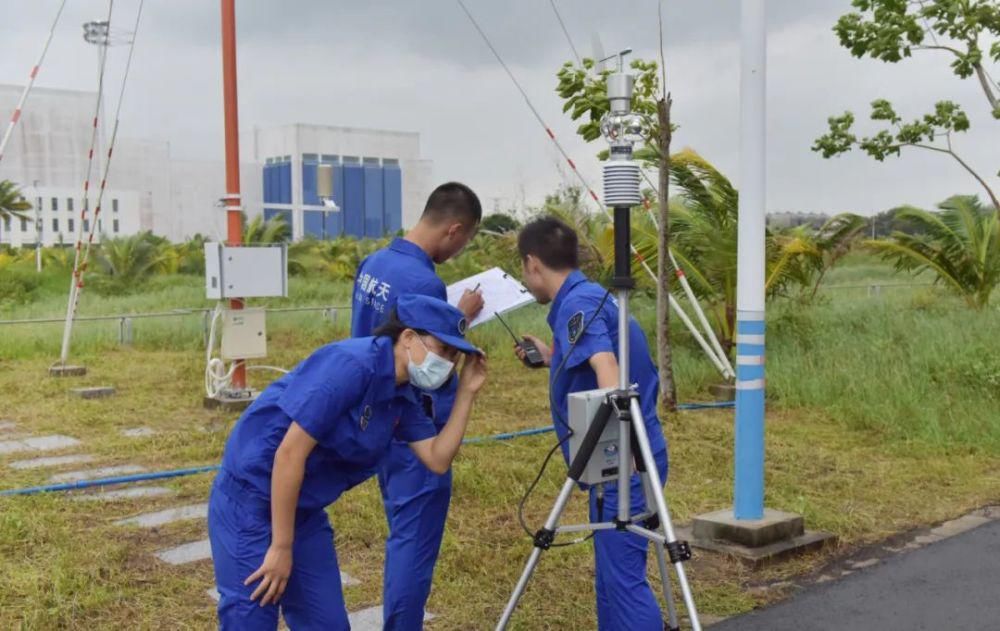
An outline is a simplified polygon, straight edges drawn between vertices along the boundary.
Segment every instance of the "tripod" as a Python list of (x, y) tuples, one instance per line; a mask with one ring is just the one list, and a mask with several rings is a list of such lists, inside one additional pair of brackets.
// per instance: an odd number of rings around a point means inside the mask
[[(635, 77), (623, 72), (623, 58), (631, 49), (617, 53), (618, 71), (608, 76), (606, 86), (611, 109), (601, 121), (601, 132), (611, 144), (609, 161), (604, 166), (605, 203), (614, 208), (614, 243), (615, 275), (612, 283), (618, 303), (618, 388), (608, 392), (591, 420), (583, 439), (569, 467), (567, 478), (543, 527), (535, 533), (533, 550), (497, 625), (497, 631), (505, 630), (544, 551), (551, 547), (558, 533), (612, 530), (636, 534), (652, 542), (658, 563), (664, 597), (668, 610), (668, 631), (680, 630), (671, 592), (667, 556), (674, 567), (693, 631), (701, 631), (701, 626), (683, 565), (691, 556), (690, 545), (676, 538), (662, 490), (663, 485), (651, 450), (637, 391), (629, 386), (629, 295), (634, 286), (631, 271), (630, 211), (643, 200), (639, 188), (640, 166), (632, 160), (633, 143), (643, 138), (644, 119), (630, 111)], [(616, 518), (609, 522), (559, 526), (559, 520), (574, 488), (582, 479), (593, 480), (585, 472), (609, 422), (617, 422), (617, 480), (618, 502)], [(646, 500), (646, 513), (631, 516), (630, 497), (633, 462)], [(598, 480), (605, 480), (616, 471), (612, 464), (602, 470)]]

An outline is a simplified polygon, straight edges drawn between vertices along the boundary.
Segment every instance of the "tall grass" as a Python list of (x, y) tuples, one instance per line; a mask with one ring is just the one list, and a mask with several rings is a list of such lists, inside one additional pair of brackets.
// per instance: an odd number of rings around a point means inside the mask
[[(964, 307), (960, 300), (923, 284), (926, 280), (893, 275), (891, 268), (867, 256), (855, 255), (831, 273), (818, 302), (807, 306), (788, 299), (775, 299), (768, 304), (767, 368), (769, 405), (787, 410), (808, 409), (825, 413), (841, 421), (845, 430), (862, 429), (879, 431), (895, 441), (920, 441), (938, 447), (1000, 451), (1000, 416), (996, 412), (1000, 386), (1000, 358), (990, 350), (1000, 335), (1000, 319), (991, 308), (978, 313)], [(205, 298), (201, 278), (188, 276), (164, 276), (152, 278), (140, 293), (108, 297), (84, 293), (80, 315), (162, 312), (180, 308), (210, 308), (215, 304)], [(343, 309), (332, 320), (319, 311), (271, 313), (267, 320), (272, 355), (287, 346), (312, 347), (348, 335), (350, 312)], [(133, 347), (139, 350), (182, 350), (200, 354), (204, 349), (204, 318), (199, 312), (179, 316), (133, 320)], [(705, 400), (707, 387), (721, 379), (676, 317), (672, 320), (676, 379), (682, 400)], [(57, 356), (62, 324), (0, 326), (0, 361)], [(349, 306), (350, 282), (292, 277), (289, 298), (254, 300), (252, 304), (279, 307), (307, 305)], [(2, 319), (58, 317), (65, 311), (65, 276), (46, 273), (32, 303), (0, 307)], [(118, 346), (118, 320), (76, 324), (71, 356), (85, 362), (98, 362), (102, 353)], [(547, 307), (534, 305), (509, 315), (514, 330), (548, 337)], [(492, 355), (509, 353), (511, 339), (497, 323), (475, 328), (469, 335)], [(655, 303), (651, 296), (639, 293), (634, 297), (633, 312), (653, 339)], [(864, 286), (870, 284), (908, 285), (870, 296)], [(860, 289), (836, 290), (840, 285), (859, 285)]]

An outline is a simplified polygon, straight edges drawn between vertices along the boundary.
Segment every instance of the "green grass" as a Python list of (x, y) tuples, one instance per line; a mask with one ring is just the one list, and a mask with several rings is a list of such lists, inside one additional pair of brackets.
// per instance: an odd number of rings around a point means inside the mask
[[(1000, 332), (996, 311), (973, 312), (948, 295), (916, 286), (872, 297), (827, 291), (814, 306), (781, 299), (768, 306), (768, 358), (767, 505), (804, 514), (809, 528), (829, 530), (840, 536), (840, 547), (758, 573), (702, 553), (688, 567), (700, 611), (726, 616), (748, 610), (768, 598), (748, 587), (805, 573), (837, 554), (905, 530), (944, 520), (1000, 499), (1000, 423), (996, 415), (1000, 365), (991, 351)], [(80, 437), (103, 464), (138, 463), (152, 470), (216, 463), (235, 416), (201, 409), (203, 347), (200, 317), (188, 316), (176, 320), (136, 320), (134, 347), (120, 348), (114, 325), (80, 326), (73, 355), (91, 368), (88, 376), (72, 382), (45, 378), (45, 370), (58, 351), (58, 325), (0, 329), (0, 412), (31, 434), (62, 433)], [(51, 629), (140, 628), (204, 629), (212, 626), (215, 612), (203, 591), (213, 582), (210, 563), (170, 569), (152, 556), (156, 550), (204, 536), (204, 523), (175, 524), (153, 531), (113, 526), (119, 517), (205, 499), (211, 475), (165, 481), (178, 495), (97, 507), (59, 495), (0, 499), (0, 628)], [(429, 608), (440, 614), (431, 629), (492, 628), (531, 546), (517, 525), (514, 508), (553, 438), (545, 435), (508, 442), (465, 446), (455, 465), (455, 494)], [(730, 504), (732, 484), (732, 411), (683, 412), (663, 420), (672, 451), (668, 498), (676, 522)], [(546, 374), (524, 369), (509, 356), (509, 340), (500, 328), (488, 325), (472, 333), (491, 352), (491, 382), (477, 407), (470, 434), (481, 435), (548, 424)], [(516, 629), (593, 628), (592, 561), (588, 545), (547, 552), (516, 617)], [(351, 610), (379, 602), (385, 522), (376, 484), (370, 480), (331, 508), (341, 565), (363, 584), (345, 589)], [(317, 313), (269, 315), (269, 364), (291, 366), (316, 346), (346, 334), (347, 313), (334, 324)], [(107, 313), (205, 306), (199, 278), (156, 279), (143, 293), (109, 299), (85, 294), (81, 313)], [(686, 333), (675, 326), (676, 371), (682, 400), (702, 399), (717, 375)], [(293, 278), (292, 298), (271, 304), (345, 304), (345, 285)], [(865, 257), (831, 273), (829, 284), (909, 281)], [(550, 467), (527, 509), (529, 524), (541, 524), (566, 470), (557, 462)], [(59, 314), (63, 297), (45, 284), (33, 304), (3, 308), (3, 318)], [(7, 488), (46, 483), (48, 472), (12, 470), (2, 464), (15, 456), (0, 456), (0, 486)], [(113, 399), (81, 402), (66, 395), (69, 385), (113, 383), (120, 391)], [(545, 334), (544, 307), (529, 307), (511, 316), (516, 329)], [(154, 438), (125, 439), (118, 430), (143, 425), (158, 430)], [(646, 326), (652, 325), (653, 302), (639, 296), (634, 311)], [(576, 497), (566, 519), (583, 519), (585, 504)], [(250, 377), (260, 387), (272, 375), (255, 371)]]

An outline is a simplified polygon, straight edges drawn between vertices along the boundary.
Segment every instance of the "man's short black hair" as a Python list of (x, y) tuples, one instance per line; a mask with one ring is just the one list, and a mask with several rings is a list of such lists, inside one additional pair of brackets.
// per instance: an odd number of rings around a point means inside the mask
[(476, 226), (480, 223), (482, 216), (482, 207), (478, 197), (470, 187), (458, 182), (448, 182), (439, 186), (432, 192), (427, 201), (421, 219), (428, 219), (435, 223), (440, 223), (444, 221), (459, 221), (468, 226)]
[(559, 271), (569, 269), (576, 269), (579, 265), (578, 238), (576, 233), (568, 224), (552, 216), (546, 216), (532, 221), (524, 226), (518, 235), (518, 247), (521, 258), (525, 260), (529, 254), (536, 257), (548, 268)]

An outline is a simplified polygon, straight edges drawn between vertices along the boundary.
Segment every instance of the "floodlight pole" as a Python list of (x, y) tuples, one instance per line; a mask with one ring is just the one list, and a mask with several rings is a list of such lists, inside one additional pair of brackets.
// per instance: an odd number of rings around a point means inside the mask
[(737, 344), (736, 389), (734, 517), (738, 520), (758, 520), (764, 515), (764, 457), (765, 371), (764, 367), (765, 289), (766, 93), (766, 39), (765, 0), (741, 0), (740, 151), (740, 190), (738, 206), (737, 316), (736, 339)]
[[(235, 8), (235, 0), (221, 0), (222, 50), (226, 179), (226, 193), (225, 200), (227, 219), (227, 240), (229, 246), (240, 246), (242, 238), (242, 209), (240, 188), (237, 87)], [(235, 360), (236, 364), (231, 381), (234, 390), (246, 390), (246, 372), (243, 360)], [(236, 310), (243, 309), (243, 300), (235, 298), (230, 300), (230, 308)]]

